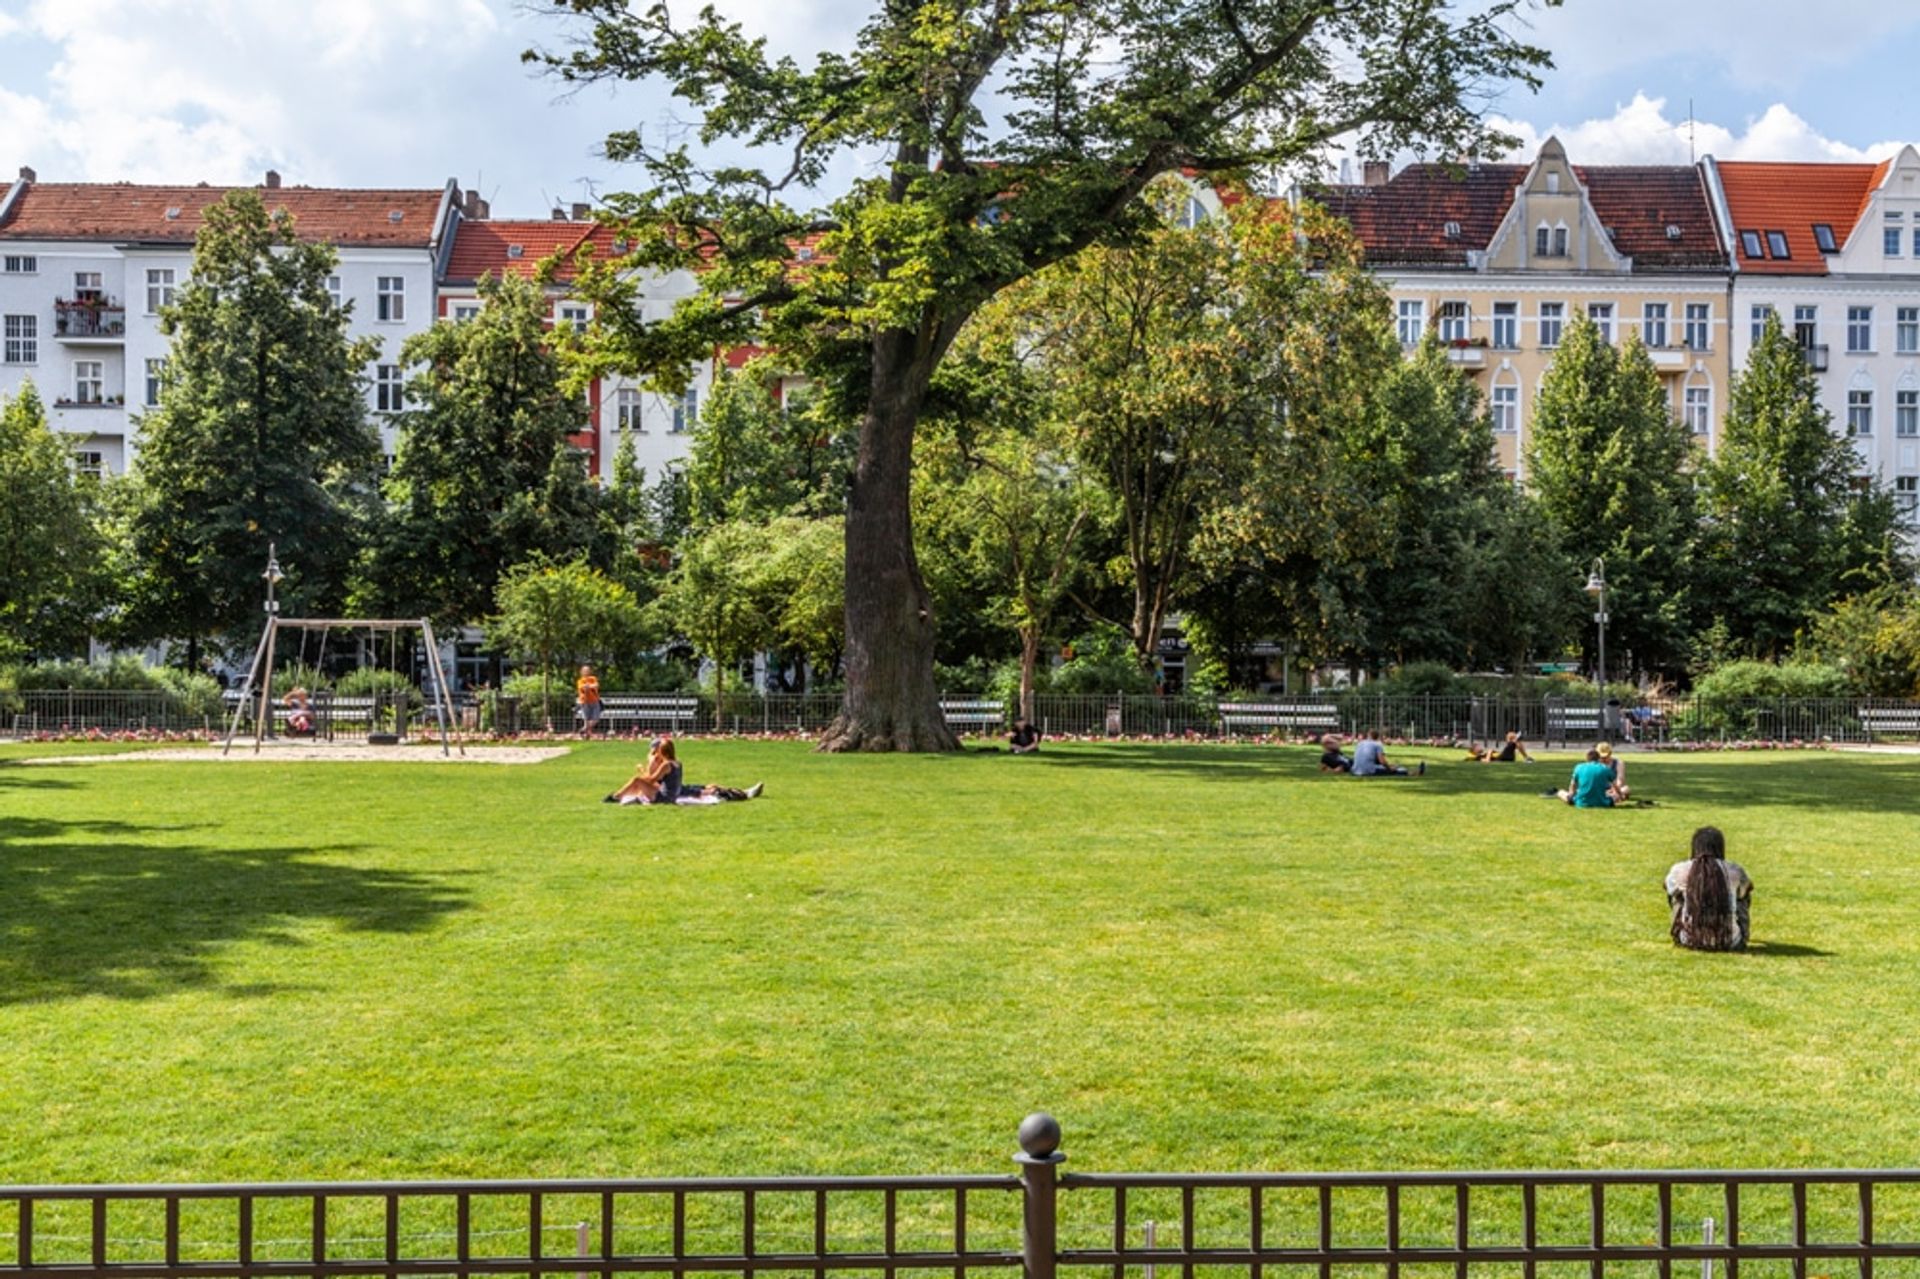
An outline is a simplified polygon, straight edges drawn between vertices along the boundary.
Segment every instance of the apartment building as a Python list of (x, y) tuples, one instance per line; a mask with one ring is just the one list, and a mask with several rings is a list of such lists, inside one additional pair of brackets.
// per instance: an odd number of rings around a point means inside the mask
[(1893, 489), (1911, 523), (1920, 504), (1920, 155), (1911, 146), (1881, 164), (1703, 162), (1723, 235), (1730, 246), (1734, 368), (1741, 368), (1768, 315), (1774, 313), (1802, 347), (1817, 378), (1823, 404), (1854, 445), (1863, 474), (1876, 474)]
[(1533, 402), (1567, 324), (1577, 315), (1590, 316), (1613, 342), (1635, 333), (1649, 349), (1675, 413), (1709, 451), (1717, 439), (1731, 363), (1728, 255), (1702, 170), (1695, 166), (1575, 166), (1557, 139), (1548, 139), (1530, 164), (1413, 165), (1391, 175), (1384, 164), (1368, 164), (1365, 183), (1333, 185), (1305, 193), (1351, 223), (1365, 248), (1368, 263), (1390, 288), (1400, 341), (1411, 348), (1434, 330), (1456, 364), (1471, 373), (1491, 408), (1501, 467), (1523, 480)]
[[(30, 378), (47, 403), (52, 426), (74, 440), (78, 465), (102, 473), (123, 473), (137, 453), (139, 417), (156, 404), (169, 341), (160, 333), (158, 313), (189, 276), (194, 238), (207, 207), (225, 197), (231, 187), (43, 183), (25, 167), (0, 201), (0, 393), (13, 394)], [(270, 209), (286, 209), (301, 237), (334, 245), (340, 261), (330, 285), (341, 303), (351, 303), (351, 332), (380, 340), (380, 354), (368, 371), (368, 409), (378, 415), (394, 402), (400, 379), (398, 351), (405, 338), (432, 323), (436, 282), (457, 212), (458, 190), (451, 179), (441, 188), (405, 190), (327, 189), (284, 185), (269, 171), (259, 189)], [(392, 452), (392, 428), (383, 426), (386, 450)]]

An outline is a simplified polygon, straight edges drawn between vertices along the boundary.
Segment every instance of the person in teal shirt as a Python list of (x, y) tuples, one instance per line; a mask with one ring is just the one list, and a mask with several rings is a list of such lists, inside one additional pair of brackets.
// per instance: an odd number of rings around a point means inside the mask
[(1588, 750), (1585, 761), (1575, 767), (1568, 789), (1558, 793), (1558, 798), (1571, 805), (1580, 808), (1607, 808), (1615, 805), (1615, 776), (1611, 768), (1601, 761), (1596, 750)]

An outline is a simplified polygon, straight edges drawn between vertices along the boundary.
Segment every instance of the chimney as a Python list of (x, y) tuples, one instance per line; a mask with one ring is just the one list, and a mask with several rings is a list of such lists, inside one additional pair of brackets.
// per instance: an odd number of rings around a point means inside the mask
[(1391, 164), (1386, 161), (1369, 160), (1364, 163), (1363, 174), (1364, 185), (1368, 187), (1379, 187), (1387, 184), (1391, 175)]
[(37, 181), (37, 174), (31, 167), (25, 166), (21, 166), (18, 171), (19, 180), (29, 183)]
[(571, 216), (574, 221), (587, 221), (591, 219), (591, 207), (589, 203), (583, 202), (574, 202), (571, 207)]
[(281, 188), (281, 176), (277, 171), (269, 169), (264, 176), (264, 187), (271, 190)]
[(567, 211), (563, 208), (556, 206), (551, 210), (551, 220), (559, 222), (563, 222), (568, 220)]
[(486, 220), (490, 212), (488, 204), (476, 190), (468, 190), (463, 193), (462, 202), (462, 213), (466, 219), (476, 221)]

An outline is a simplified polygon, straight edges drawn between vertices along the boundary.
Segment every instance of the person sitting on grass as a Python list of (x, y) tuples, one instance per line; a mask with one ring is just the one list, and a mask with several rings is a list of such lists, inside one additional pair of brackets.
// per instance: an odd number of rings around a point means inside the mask
[(1323, 753), (1319, 761), (1319, 771), (1342, 774), (1351, 773), (1353, 766), (1353, 760), (1341, 751), (1340, 739), (1331, 733), (1322, 738)]
[(1554, 793), (1555, 797), (1572, 806), (1580, 808), (1612, 808), (1615, 804), (1613, 771), (1600, 761), (1599, 751), (1590, 749), (1584, 761), (1574, 768), (1568, 788)]
[(676, 758), (673, 741), (665, 736), (652, 739), (648, 758), (637, 769), (634, 776), (621, 788), (605, 797), (605, 802), (623, 804), (676, 803), (682, 789), (682, 767)]
[(1703, 826), (1693, 833), (1690, 859), (1675, 864), (1666, 875), (1665, 887), (1671, 910), (1670, 934), (1676, 945), (1697, 950), (1745, 950), (1750, 936), (1750, 899), (1754, 885), (1742, 866), (1725, 858), (1725, 838), (1717, 828)]
[[(1378, 729), (1368, 731), (1356, 745), (1351, 770), (1352, 775), (1358, 777), (1406, 777), (1414, 774), (1409, 769), (1393, 765), (1386, 757)], [(1424, 761), (1418, 765), (1418, 773), (1423, 775), (1425, 771)]]
[(1040, 749), (1041, 737), (1037, 729), (1027, 720), (1023, 718), (1017, 722), (1008, 739), (1010, 753), (1017, 754), (1035, 753)]
[(1624, 761), (1616, 756), (1610, 744), (1602, 741), (1593, 748), (1601, 764), (1606, 765), (1614, 776), (1612, 791), (1616, 802), (1624, 802), (1629, 796), (1630, 792), (1624, 777)]
[(1529, 763), (1536, 762), (1525, 747), (1523, 739), (1517, 731), (1508, 731), (1503, 742), (1499, 747), (1490, 746), (1484, 749), (1470, 746), (1469, 761), (1481, 763), (1513, 763), (1519, 760)]
[(297, 685), (284, 696), (283, 703), (288, 708), (287, 725), (289, 732), (296, 735), (312, 735), (315, 727), (311, 706), (310, 696), (303, 686)]

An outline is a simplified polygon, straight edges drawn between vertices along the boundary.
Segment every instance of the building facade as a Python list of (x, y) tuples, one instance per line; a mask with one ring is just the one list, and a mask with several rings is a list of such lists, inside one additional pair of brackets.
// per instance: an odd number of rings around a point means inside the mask
[[(193, 244), (205, 211), (231, 187), (42, 183), (25, 168), (0, 201), (0, 394), (12, 395), (30, 378), (47, 404), (51, 425), (74, 441), (77, 466), (101, 473), (124, 473), (137, 454), (139, 415), (157, 404), (168, 344), (157, 315), (190, 274)], [(286, 186), (270, 171), (259, 189), (270, 209), (290, 212), (301, 237), (333, 244), (340, 260), (331, 285), (341, 303), (351, 305), (351, 333), (380, 341), (380, 354), (367, 371), (367, 402), (375, 421), (399, 376), (398, 353), (404, 338), (433, 322), (437, 278), (457, 214), (457, 186), (412, 190), (349, 190)], [(392, 452), (392, 429), (382, 425), (384, 448)]]
[(1568, 322), (1589, 315), (1616, 344), (1634, 333), (1647, 347), (1677, 416), (1710, 451), (1717, 437), (1731, 362), (1728, 259), (1702, 170), (1695, 166), (1573, 166), (1558, 140), (1548, 139), (1530, 165), (1413, 165), (1391, 176), (1383, 165), (1368, 165), (1366, 183), (1330, 186), (1306, 193), (1352, 224), (1370, 265), (1389, 287), (1400, 341), (1409, 348), (1435, 332), (1455, 363), (1472, 374), (1491, 411), (1501, 468), (1523, 481), (1534, 400)]

